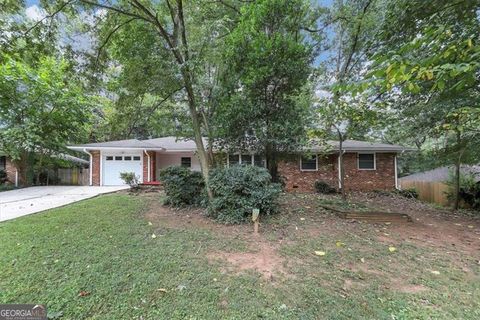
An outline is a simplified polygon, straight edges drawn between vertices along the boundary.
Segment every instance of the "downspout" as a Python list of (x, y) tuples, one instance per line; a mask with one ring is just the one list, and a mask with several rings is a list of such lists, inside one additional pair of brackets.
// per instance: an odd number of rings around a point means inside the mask
[(93, 156), (90, 152), (89, 153), (85, 147), (82, 151), (88, 154), (89, 154), (89, 185), (92, 186), (93, 184)]
[(337, 158), (338, 160), (338, 185), (340, 190), (342, 188), (341, 181), (341, 176), (342, 174), (341, 169), (342, 165), (341, 167), (340, 156), (340, 152), (342, 152), (342, 156), (343, 155), (345, 154), (345, 150), (339, 151), (339, 154)]
[(15, 187), (18, 187), (18, 169), (16, 169), (15, 172)]
[[(401, 189), (401, 187), (399, 187), (398, 182), (398, 176), (397, 159), (397, 154), (395, 154), (394, 162), (395, 170), (395, 188), (397, 189)], [(402, 155), (405, 151), (406, 150), (403, 150), (399, 153)]]
[(147, 182), (150, 182), (151, 180), (151, 163), (150, 156), (146, 149), (145, 148), (144, 152), (147, 157), (147, 176), (148, 174)]
[(398, 186), (398, 181), (397, 164), (397, 156), (395, 153), (394, 159), (394, 163), (395, 185), (395, 189), (399, 189)]

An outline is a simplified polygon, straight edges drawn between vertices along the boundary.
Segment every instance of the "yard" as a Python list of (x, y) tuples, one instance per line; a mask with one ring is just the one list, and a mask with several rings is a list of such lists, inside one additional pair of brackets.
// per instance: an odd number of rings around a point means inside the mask
[(261, 233), (258, 237), (252, 236), (252, 226), (222, 226), (200, 215), (201, 211), (189, 209), (175, 210), (162, 205), (162, 194), (152, 193), (137, 195), (118, 193), (98, 197), (44, 213), (21, 218), (0, 224), (0, 303), (46, 303), (51, 318), (76, 319), (350, 319), (480, 319), (480, 220), (463, 214), (456, 215), (415, 201), (384, 195), (355, 195), (351, 205), (359, 207), (392, 208), (409, 214), (414, 221), (408, 224), (370, 224), (341, 219), (319, 205), (337, 203), (336, 196), (319, 196), (307, 194), (282, 194), (282, 213), (261, 223)]

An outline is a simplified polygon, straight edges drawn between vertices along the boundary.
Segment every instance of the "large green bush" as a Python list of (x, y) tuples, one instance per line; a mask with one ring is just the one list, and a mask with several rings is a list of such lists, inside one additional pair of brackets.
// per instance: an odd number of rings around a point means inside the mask
[(192, 171), (190, 169), (178, 166), (172, 166), (162, 170), (160, 173), (160, 180), (162, 181), (167, 199), (166, 203), (174, 206), (195, 205), (200, 205), (204, 197), (204, 181), (200, 172)]
[(210, 177), (210, 185), (215, 199), (209, 202), (208, 210), (208, 214), (219, 222), (232, 224), (244, 222), (251, 217), (252, 209), (256, 208), (260, 209), (260, 215), (268, 215), (274, 213), (277, 209), (278, 205), (277, 201), (281, 190), (280, 184), (271, 183), (271, 177), (266, 169), (254, 166), (231, 166), (233, 167), (217, 169), (213, 171)]

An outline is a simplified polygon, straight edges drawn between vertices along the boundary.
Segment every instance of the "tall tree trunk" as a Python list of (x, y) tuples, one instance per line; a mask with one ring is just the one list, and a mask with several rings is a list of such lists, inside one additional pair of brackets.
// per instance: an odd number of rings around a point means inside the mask
[(267, 168), (271, 176), (272, 180), (272, 182), (279, 182), (278, 171), (278, 164), (277, 162), (275, 149), (269, 142), (266, 146), (265, 151), (265, 157)]
[(453, 210), (458, 210), (459, 206), (460, 198), (460, 169), (461, 165), (460, 158), (459, 156), (458, 158), (455, 165), (455, 181), (454, 186), (455, 198), (453, 208)]
[(210, 187), (209, 182), (209, 173), (210, 165), (208, 155), (205, 149), (202, 137), (201, 128), (201, 121), (199, 113), (197, 109), (196, 102), (191, 79), (190, 71), (187, 66), (182, 70), (182, 74), (188, 99), (189, 111), (191, 117), (192, 123), (192, 127), (194, 134), (194, 140), (196, 144), (198, 157), (199, 159), (201, 170), (205, 183), (207, 194), (210, 200), (213, 199), (213, 194)]
[(460, 181), (461, 167), (462, 157), (464, 152), (464, 148), (460, 146), (461, 142), (461, 133), (458, 129), (456, 133), (457, 144), (460, 148), (458, 154), (455, 165), (455, 178), (454, 187), (455, 197), (453, 206), (453, 210), (458, 210), (460, 201)]

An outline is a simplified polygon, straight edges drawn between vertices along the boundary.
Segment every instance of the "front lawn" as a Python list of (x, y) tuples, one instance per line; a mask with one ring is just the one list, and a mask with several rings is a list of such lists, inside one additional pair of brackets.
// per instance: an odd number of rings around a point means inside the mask
[[(479, 225), (475, 222), (454, 220), (452, 229), (465, 230), (463, 237), (468, 244), (451, 246), (440, 240), (427, 243), (404, 237), (423, 232), (408, 226), (358, 224), (340, 219), (320, 206), (320, 200), (311, 195), (283, 195), (283, 213), (265, 221), (261, 226), (262, 233), (257, 237), (252, 236), (251, 226), (221, 226), (199, 215), (199, 210), (174, 210), (161, 206), (159, 194), (140, 195), (115, 194), (98, 197), (44, 213), (28, 216), (0, 224), (0, 303), (45, 303), (52, 316), (64, 319), (350, 319), (479, 319), (480, 315)], [(430, 219), (421, 225), (428, 226)]]

